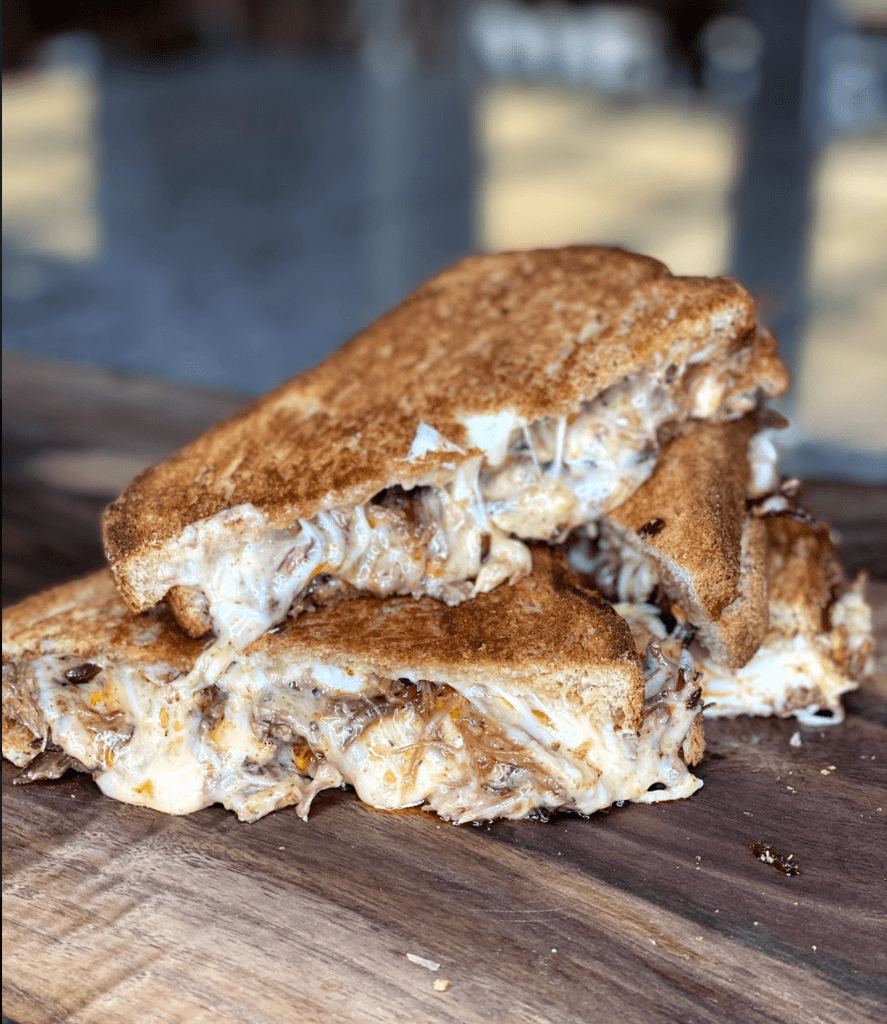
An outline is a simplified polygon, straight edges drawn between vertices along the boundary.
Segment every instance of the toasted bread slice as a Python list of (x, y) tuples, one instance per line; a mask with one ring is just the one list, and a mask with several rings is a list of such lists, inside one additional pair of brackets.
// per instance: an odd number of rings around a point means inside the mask
[(455, 822), (527, 815), (562, 808), (588, 813), (620, 800), (651, 801), (689, 796), (700, 784), (687, 767), (702, 755), (699, 690), (681, 665), (658, 660), (646, 673), (627, 626), (595, 592), (579, 587), (553, 554), (540, 550), (531, 576), (454, 608), (430, 599), (364, 597), (306, 614), (231, 655), (225, 670), (206, 677), (202, 642), (182, 636), (165, 606), (137, 616), (124, 607), (107, 571), (31, 599), (7, 611), (3, 637), (3, 754), (23, 768), (22, 781), (56, 776), (70, 766), (91, 772), (105, 794), (172, 813), (186, 813), (219, 801), (246, 821), (291, 804), (304, 816), (317, 791), (349, 781), (366, 803), (382, 809), (424, 806)]
[(759, 647), (767, 631), (766, 526), (746, 505), (753, 471), (747, 449), (758, 427), (753, 416), (721, 424), (701, 423), (667, 445), (653, 474), (626, 502), (606, 516), (606, 523), (617, 544), (654, 567), (656, 580), (697, 631), (702, 643), (714, 658), (734, 668), (747, 662)]
[(678, 278), (653, 259), (610, 248), (576, 247), (470, 257), (431, 280), (313, 370), (287, 382), (139, 477), (107, 511), (104, 524), (106, 550), (118, 587), (131, 610), (142, 611), (169, 595), (170, 606), (183, 627), (194, 636), (211, 631), (242, 646), (301, 606), (318, 576), (324, 595), (328, 578), (377, 595), (428, 594), (453, 605), (530, 571), (529, 539), (558, 540), (570, 529), (618, 506), (648, 477), (656, 462), (659, 429), (694, 418), (718, 421), (739, 416), (784, 389), (788, 381), (771, 336), (758, 327), (753, 301), (741, 286), (726, 278)]

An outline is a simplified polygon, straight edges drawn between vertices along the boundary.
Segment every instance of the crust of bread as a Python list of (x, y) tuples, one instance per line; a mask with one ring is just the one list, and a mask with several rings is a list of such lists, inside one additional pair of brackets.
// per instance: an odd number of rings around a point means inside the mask
[(743, 528), (740, 547), (740, 570), (735, 596), (718, 618), (702, 622), (698, 630), (699, 639), (715, 658), (732, 668), (739, 667), (747, 663), (759, 648), (767, 633), (769, 617), (769, 608), (766, 573), (767, 555), (766, 529), (761, 520), (748, 515)]
[(165, 600), (179, 625), (186, 632), (188, 636), (196, 638), (204, 636), (212, 630), (212, 623), (208, 608), (208, 604), (205, 597), (199, 588), (181, 585), (169, 588), (165, 596)]
[[(283, 527), (332, 507), (360, 504), (390, 485), (413, 486), (467, 457), (471, 450), (464, 417), (507, 411), (528, 420), (571, 414), (585, 401), (641, 369), (684, 365), (689, 359), (730, 360), (731, 390), (772, 395), (783, 391), (788, 381), (771, 336), (757, 327), (754, 303), (742, 286), (727, 278), (673, 277), (659, 261), (613, 248), (576, 247), (469, 257), (435, 277), (312, 370), (285, 383), (208, 432), (170, 458), (140, 474), (104, 515), (105, 550), (124, 599), (136, 611), (159, 599), (151, 591), (164, 544), (192, 523), (247, 502), (263, 511), (272, 527)], [(412, 458), (409, 454), (420, 423), (433, 427), (450, 445)]]
[(765, 520), (768, 546), (767, 572), (769, 597), (772, 604), (786, 610), (790, 609), (799, 630), (813, 634), (821, 633), (828, 628), (828, 609), (844, 587), (844, 577), (828, 527), (823, 523), (811, 524), (784, 517), (771, 517)]
[[(533, 572), (510, 586), (501, 586), (452, 608), (431, 598), (361, 596), (288, 621), (273, 635), (265, 635), (245, 650), (248, 657), (285, 642), (289, 658), (302, 656), (340, 665), (358, 664), (391, 679), (405, 676), (445, 682), (455, 674), (480, 681), (498, 676), (525, 677), (536, 689), (575, 690), (585, 705), (594, 705), (594, 713), (620, 726), (638, 728), (642, 719), (644, 686), (641, 662), (628, 625), (598, 593), (579, 584), (567, 568), (563, 551), (538, 545), (533, 552)], [(590, 683), (596, 690), (592, 699), (588, 692)]]
[(702, 717), (698, 716), (694, 721), (682, 746), (682, 753), (685, 763), (691, 767), (700, 763), (705, 753), (705, 743)]
[(670, 599), (680, 606), (713, 656), (734, 668), (748, 662), (766, 635), (768, 620), (766, 575), (767, 540), (765, 523), (751, 515), (745, 506), (751, 472), (747, 454), (749, 440), (758, 428), (753, 415), (723, 424), (701, 423), (666, 446), (651, 478), (607, 518), (623, 542), (657, 565)]

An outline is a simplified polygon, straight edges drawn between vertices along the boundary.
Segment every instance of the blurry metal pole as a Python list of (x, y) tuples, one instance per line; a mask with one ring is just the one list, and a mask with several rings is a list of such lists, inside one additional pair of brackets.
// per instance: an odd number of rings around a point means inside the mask
[(476, 165), (471, 63), (467, 53), (466, 0), (357, 0), (354, 7), (360, 42), (362, 128), (368, 201), (366, 237), (370, 298), (374, 316), (397, 302), (424, 280), (474, 248), (474, 193)]
[(799, 366), (808, 306), (807, 293), (808, 246), (812, 204), (811, 188), (817, 153), (815, 98), (818, 41), (827, 15), (828, 0), (744, 0), (743, 9), (762, 32), (763, 46), (760, 89), (747, 116), (744, 145), (735, 187), (731, 271), (758, 300), (761, 321), (777, 335), (780, 354), (794, 374)]
[[(800, 376), (806, 324), (810, 311), (808, 280), (809, 243), (812, 225), (814, 174), (818, 152), (830, 133), (824, 106), (824, 44), (843, 24), (833, 0), (744, 0), (743, 10), (760, 29), (764, 41), (760, 90), (747, 117), (744, 148), (734, 190), (731, 271), (758, 300), (760, 320), (776, 334), (780, 353), (797, 383)], [(783, 472), (807, 478), (822, 477), (878, 482), (887, 481), (887, 454), (866, 453), (796, 436), (791, 440), (783, 436), (780, 462)], [(797, 400), (794, 387), (780, 407), (792, 419)]]

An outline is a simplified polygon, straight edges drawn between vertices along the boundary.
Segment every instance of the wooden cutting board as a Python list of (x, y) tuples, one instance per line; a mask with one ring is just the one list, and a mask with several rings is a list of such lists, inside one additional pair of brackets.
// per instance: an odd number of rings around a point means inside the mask
[[(688, 801), (651, 806), (627, 805), (586, 819), (566, 814), (545, 821), (454, 827), (421, 812), (389, 814), (367, 810), (345, 790), (321, 793), (306, 823), (288, 809), (247, 825), (216, 807), (180, 819), (110, 801), (83, 775), (16, 787), (12, 765), (3, 764), (4, 862), (3, 1013), (19, 1024), (51, 1022), (237, 1022), (559, 1024), (570, 1022), (875, 1022), (887, 1013), (887, 682), (882, 673), (849, 699), (844, 725), (809, 729), (788, 721), (749, 719), (708, 723), (703, 789)], [(98, 510), (137, 463), (165, 452), (235, 404), (231, 396), (186, 395), (187, 390), (13, 357), (3, 438), (11, 467), (4, 484), (4, 586), (9, 599), (92, 568), (102, 559), (95, 533)], [(852, 561), (883, 559), (887, 490), (823, 484), (812, 493), (838, 517)], [(787, 876), (749, 850), (757, 842), (767, 843), (801, 869)], [(887, 581), (876, 579), (872, 591), (884, 664)]]

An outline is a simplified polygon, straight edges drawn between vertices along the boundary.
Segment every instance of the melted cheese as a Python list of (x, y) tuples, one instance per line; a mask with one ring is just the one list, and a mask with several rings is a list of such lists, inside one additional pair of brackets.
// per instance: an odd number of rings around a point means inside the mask
[[(167, 548), (157, 575), (159, 588), (194, 587), (207, 598), (210, 624), (222, 643), (242, 648), (282, 620), (318, 575), (329, 576), (382, 597), (394, 594), (430, 595), (453, 605), (528, 573), (532, 562), (525, 540), (560, 540), (571, 528), (594, 520), (624, 501), (653, 472), (658, 428), (668, 421), (712, 413), (708, 383), (723, 391), (722, 372), (697, 370), (687, 387), (669, 386), (645, 373), (634, 375), (582, 406), (576, 415), (525, 423), (509, 412), (465, 418), (471, 444), (483, 454), (463, 459), (447, 478), (402, 494), (404, 507), (376, 503), (329, 509), (284, 529), (273, 529), (262, 511), (246, 503), (190, 525)], [(415, 459), (432, 450), (460, 451), (427, 424), (420, 424), (408, 456)], [(733, 396), (719, 411), (734, 415), (744, 410), (743, 399)]]
[(650, 802), (688, 796), (702, 784), (688, 770), (682, 750), (699, 711), (692, 684), (673, 671), (650, 673), (643, 724), (637, 732), (596, 720), (556, 688), (548, 697), (530, 681), (439, 684), (378, 679), (370, 671), (320, 663), (277, 664), (263, 654), (248, 659), (235, 657), (210, 685), (198, 664), (190, 674), (178, 676), (157, 665), (149, 678), (109, 658), (100, 676), (81, 687), (63, 683), (64, 659), (44, 655), (21, 669), (21, 683), (39, 713), (39, 725), (29, 718), (36, 745), (53, 743), (91, 772), (104, 793), (117, 799), (180, 815), (217, 802), (251, 821), (279, 807), (293, 805), (304, 818), (317, 791), (349, 782), (365, 802), (377, 808), (426, 807), (455, 822), (517, 817), (562, 807), (588, 814), (623, 799)]
[(448, 484), (439, 488), (423, 488), (411, 497), (412, 515), (377, 504), (325, 511), (288, 529), (270, 529), (265, 515), (251, 505), (238, 506), (188, 527), (170, 548), (160, 579), (165, 588), (180, 585), (197, 587), (208, 597), (213, 627), (221, 642), (243, 647), (281, 621), (317, 575), (327, 575), (379, 596), (407, 594), (417, 597), (427, 594), (453, 604), (529, 572), (531, 564), (529, 550), (488, 520), (476, 485), (480, 459), (475, 457), (462, 465)]
[[(872, 648), (871, 613), (858, 584), (848, 589), (830, 610), (830, 628), (816, 634), (798, 628), (797, 620), (778, 609), (772, 610), (771, 627), (759, 649), (744, 666), (735, 669), (720, 663), (695, 642), (691, 648), (703, 691), (705, 717), (730, 717), (740, 715), (795, 717), (804, 725), (822, 725), (840, 722), (845, 718), (840, 695), (857, 688), (856, 678), (866, 673)], [(682, 627), (669, 636), (656, 607), (636, 600), (614, 604), (615, 610), (628, 622), (638, 647), (654, 639), (673, 653), (681, 648)]]
[(770, 493), (779, 487), (780, 479), (777, 467), (778, 463), (778, 454), (774, 439), (775, 432), (771, 430), (764, 430), (752, 436), (749, 442), (748, 453), (750, 468), (749, 497), (757, 497)]
[(723, 717), (740, 715), (793, 716), (805, 725), (820, 725), (843, 721), (844, 714), (839, 695), (855, 688), (857, 684), (829, 657), (828, 645), (801, 634), (790, 637), (772, 634), (747, 664), (737, 669), (731, 669), (705, 658), (698, 659), (707, 706), (705, 712), (708, 717)]

